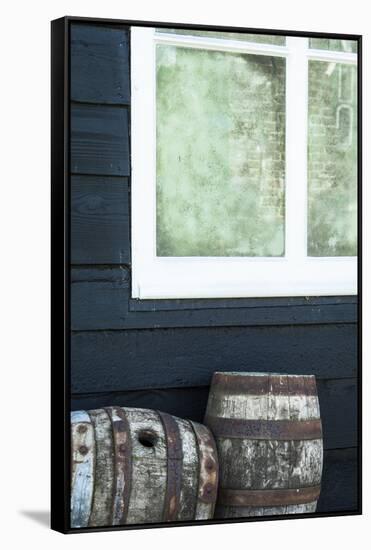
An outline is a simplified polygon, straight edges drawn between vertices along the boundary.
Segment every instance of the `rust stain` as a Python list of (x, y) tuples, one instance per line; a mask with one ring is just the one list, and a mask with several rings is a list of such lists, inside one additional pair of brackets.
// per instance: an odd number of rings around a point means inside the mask
[(112, 511), (112, 525), (122, 525), (126, 523), (128, 513), (131, 489), (132, 465), (130, 430), (129, 423), (124, 409), (120, 407), (109, 407), (105, 409), (111, 420), (113, 433), (114, 449), (114, 491)]
[(167, 445), (167, 481), (165, 499), (163, 513), (163, 521), (167, 522), (176, 520), (178, 516), (180, 504), (181, 487), (182, 479), (183, 458), (182, 443), (178, 425), (174, 417), (166, 413), (157, 411), (163, 425), (165, 433)]
[(220, 489), (218, 501), (221, 505), (229, 506), (242, 507), (250, 506), (255, 507), (280, 506), (304, 504), (315, 501), (319, 498), (321, 487), (319, 485), (311, 487), (303, 487), (295, 489), (252, 490)]
[(210, 428), (216, 437), (273, 440), (309, 440), (322, 438), (322, 424), (320, 419), (308, 420), (252, 420), (229, 418), (217, 417), (209, 415), (205, 417), (205, 424)]
[(80, 424), (77, 429), (77, 431), (81, 434), (86, 433), (87, 429), (87, 426), (82, 424)]
[(216, 447), (214, 439), (206, 426), (199, 424), (195, 422), (191, 422), (195, 433), (198, 445), (199, 463), (200, 472), (199, 473), (199, 484), (198, 497), (201, 502), (214, 506), (217, 497), (218, 477), (219, 466), (218, 463)]

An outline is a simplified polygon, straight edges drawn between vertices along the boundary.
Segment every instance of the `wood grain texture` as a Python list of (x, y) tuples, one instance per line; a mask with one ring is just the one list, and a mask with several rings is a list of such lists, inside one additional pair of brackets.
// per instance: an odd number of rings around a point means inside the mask
[[(180, 505), (178, 516), (178, 520), (188, 521), (193, 520), (196, 516), (196, 510), (198, 494), (199, 468), (200, 468), (196, 437), (191, 425), (189, 421), (180, 418), (176, 418), (182, 443), (183, 465), (183, 472), (181, 484)], [(165, 406), (164, 410), (169, 410)]]
[[(88, 394), (72, 394), (72, 406), (73, 410), (98, 408), (110, 405), (122, 405), (128, 407), (140, 407), (166, 411), (172, 415), (190, 419), (198, 422), (202, 422), (206, 408), (209, 390), (208, 386), (201, 387), (149, 389), (121, 392), (100, 392)], [(353, 379), (317, 380), (318, 393), (322, 420), (324, 445), (324, 449), (338, 449), (357, 446), (357, 420), (355, 412), (357, 408), (357, 379)]]
[[(167, 467), (166, 440), (165, 433), (161, 422), (156, 412), (136, 409), (126, 409), (131, 427), (131, 438), (133, 458), (133, 482), (127, 523), (146, 523), (161, 522), (165, 500)], [(155, 443), (152, 447), (142, 445), (140, 441), (140, 433), (152, 431), (155, 437)]]
[(126, 107), (118, 107), (82, 104), (71, 104), (71, 139), (70, 143), (71, 155), (71, 172), (74, 173), (113, 176), (126, 176), (130, 175), (129, 160), (129, 145), (128, 112)]
[(213, 517), (217, 495), (219, 479), (219, 463), (216, 443), (213, 436), (207, 427), (196, 422), (192, 422), (192, 426), (196, 436), (198, 452), (199, 473), (198, 480), (198, 487), (197, 502), (195, 514), (195, 519), (201, 520)]
[[(266, 304), (264, 300), (255, 300), (250, 307), (239, 307), (236, 300), (232, 301), (237, 307), (223, 307), (224, 300), (218, 309), (214, 307), (182, 309), (178, 310), (175, 302), (172, 310), (135, 311), (131, 306), (135, 301), (130, 299), (130, 272), (125, 266), (114, 270), (108, 268), (110, 282), (116, 278), (114, 287), (103, 277), (104, 269), (72, 269), (73, 292), (72, 301), (72, 330), (98, 330), (136, 328), (198, 327), (209, 326), (261, 326), (301, 324), (311, 324), (355, 323), (357, 314), (357, 305), (351, 302), (332, 302), (324, 297), (323, 302), (306, 302), (302, 299), (295, 306), (295, 302), (289, 307), (281, 301), (275, 303), (271, 301)], [(116, 251), (112, 250), (112, 255), (118, 256), (127, 242), (123, 233), (119, 242), (119, 234), (114, 240)], [(127, 276), (123, 279), (122, 272), (127, 269)], [(121, 242), (121, 250), (117, 249)], [(99, 294), (99, 300), (94, 299)], [(95, 246), (99, 247), (99, 240)]]
[(112, 525), (121, 525), (126, 523), (128, 515), (129, 505), (129, 500), (131, 492), (132, 480), (132, 448), (130, 438), (130, 425), (125, 410), (119, 407), (108, 407), (107, 410), (111, 420), (113, 436), (114, 458), (114, 480), (112, 510)]
[(357, 306), (358, 300), (358, 296), (338, 296), (296, 297), (239, 298), (198, 299), (150, 299), (146, 300), (134, 299), (130, 300), (130, 310), (135, 311), (149, 312), (154, 311), (160, 311), (209, 309), (229, 309), (227, 308), (240, 309), (263, 307), (284, 307), (336, 305), (352, 304)]
[[(205, 417), (205, 423), (212, 429), (213, 423), (209, 424), (209, 419), (218, 418), (228, 420), (229, 433), (220, 434), (214, 430), (220, 463), (220, 490), (243, 491), (260, 491), (263, 500), (268, 501), (266, 506), (238, 506), (226, 504), (218, 500), (216, 514), (218, 518), (290, 514), (313, 511), (313, 501), (302, 504), (288, 504), (282, 499), (283, 505), (272, 506), (264, 494), (265, 490), (301, 489), (299, 488), (319, 486), (321, 479), (323, 456), (323, 446), (322, 439), (295, 439), (289, 435), (281, 440), (272, 433), (268, 432), (266, 437), (258, 439), (247, 431), (235, 434), (233, 423), (248, 422), (258, 424), (264, 422), (271, 424), (280, 423), (300, 425), (319, 418), (319, 404), (316, 396), (307, 394), (313, 392), (305, 391), (306, 386), (313, 388), (315, 377), (293, 376), (258, 373), (245, 373), (252, 386), (258, 389), (257, 394), (244, 391), (245, 385), (241, 383), (241, 392), (237, 393), (235, 387), (230, 394), (228, 384), (223, 392), (223, 383), (218, 379), (219, 373), (214, 373)], [(234, 378), (240, 379), (243, 375), (239, 373), (222, 373), (223, 379)], [(215, 393), (213, 380), (217, 381)], [(266, 386), (266, 391), (259, 391)], [(253, 381), (255, 377), (259, 383)]]
[(317, 508), (317, 512), (338, 511), (355, 511), (359, 509), (358, 480), (358, 470), (357, 447), (345, 449), (335, 449), (324, 452), (324, 467), (322, 479), (322, 489)]
[[(73, 304), (72, 323), (83, 330), (101, 331), (95, 334), (86, 332), (72, 334), (74, 391), (93, 392), (73, 395), (73, 408), (96, 408), (113, 404), (163, 409), (170, 413), (200, 421), (206, 404), (208, 384), (213, 370), (243, 368), (269, 370), (288, 372), (314, 373), (324, 378), (318, 385), (325, 445), (329, 449), (325, 454), (322, 491), (318, 505), (318, 511), (354, 510), (357, 505), (356, 484), (357, 476), (356, 449), (345, 449), (357, 444), (356, 418), (357, 334), (357, 297), (282, 298), (221, 300), (131, 300), (129, 295), (130, 267), (121, 265), (114, 269), (98, 265), (109, 257), (116, 258), (126, 251), (118, 237), (115, 242), (97, 238), (89, 247), (86, 233), (79, 249), (83, 255), (84, 241), (88, 254), (82, 259), (96, 264), (95, 269), (84, 268), (73, 272), (76, 284)], [(109, 75), (101, 82), (102, 71), (116, 63), (117, 33), (111, 33), (108, 26), (106, 32), (90, 41), (75, 43), (75, 61), (93, 73), (88, 90), (83, 84), (74, 88), (73, 79), (79, 78), (75, 71), (71, 84), (76, 101), (122, 103), (115, 88), (108, 90), (112, 83)], [(77, 155), (79, 169), (98, 170), (99, 174), (119, 175), (111, 158), (117, 158), (117, 147), (126, 148), (127, 137), (118, 144), (112, 136), (111, 123), (106, 123), (103, 116), (98, 115), (92, 133), (84, 122), (76, 142), (87, 149)], [(103, 226), (102, 216), (94, 221), (92, 212), (90, 229), (93, 233), (95, 221)], [(172, 327), (211, 327), (207, 329), (172, 330)], [(129, 74), (125, 69), (117, 79), (121, 77), (128, 86)], [(246, 332), (240, 327), (255, 325), (258, 329)], [(87, 220), (79, 213), (80, 231)], [(98, 158), (102, 151), (103, 156), (96, 165), (90, 154)], [(146, 330), (128, 330), (132, 334), (123, 335), (125, 328)], [(126, 164), (122, 168), (127, 176), (130, 170)], [(211, 328), (229, 326), (228, 330)], [(90, 291), (82, 287), (95, 285)], [(88, 83), (88, 71), (83, 78)], [(117, 333), (107, 331), (111, 326)], [(109, 151), (111, 138), (114, 147)], [(91, 25), (83, 25), (95, 32)], [(116, 391), (137, 389), (141, 391)], [(135, 319), (131, 314), (140, 313)]]
[(88, 526), (93, 527), (116, 525), (167, 522), (211, 518), (216, 501), (218, 466), (215, 443), (209, 430), (204, 426), (153, 410), (113, 406), (105, 408), (72, 413), (73, 476), (72, 481), (72, 513), (71, 520), (74, 527)]
[(162, 522), (177, 521), (180, 507), (180, 499), (183, 474), (183, 447), (180, 435), (179, 425), (175, 419), (170, 414), (157, 411), (163, 425), (166, 436), (167, 456), (167, 466), (166, 485), (165, 500), (163, 508)]
[(71, 28), (71, 39), (70, 43), (71, 55), (71, 97), (73, 101), (100, 103), (129, 104), (130, 99), (129, 58), (129, 29), (123, 26), (112, 27), (72, 23)]
[(71, 436), (72, 458), (71, 505), (71, 515), (70, 519), (72, 528), (88, 527), (93, 496), (94, 480), (95, 454), (95, 443), (93, 427), (91, 423), (89, 415), (84, 411), (76, 411), (71, 414)]
[[(186, 329), (109, 331), (73, 333), (71, 339), (73, 367), (72, 372), (72, 393), (78, 393), (155, 388), (209, 385), (213, 372), (219, 370), (279, 371), (294, 374), (313, 374), (322, 378), (332, 378), (355, 377), (357, 372), (356, 358), (356, 325), (321, 325), (320, 326), (250, 327)], [(95, 299), (99, 301), (99, 293)]]
[[(130, 261), (130, 247), (129, 194), (127, 178), (120, 178), (89, 176), (72, 176), (71, 181), (71, 263), (76, 264), (119, 264)], [(123, 271), (119, 269), (117, 273), (118, 277), (117, 284), (123, 283), (119, 276)]]
[(96, 453), (95, 460), (95, 474), (94, 489), (91, 512), (89, 520), (89, 526), (105, 526), (111, 524), (112, 520), (113, 497), (114, 479), (115, 475), (114, 466), (114, 447), (111, 420), (107, 412), (103, 409), (89, 410), (89, 415), (94, 429)]

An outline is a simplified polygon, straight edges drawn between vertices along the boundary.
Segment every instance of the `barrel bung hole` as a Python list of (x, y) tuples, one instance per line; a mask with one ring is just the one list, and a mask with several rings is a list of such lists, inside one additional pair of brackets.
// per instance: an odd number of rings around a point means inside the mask
[(139, 443), (145, 447), (149, 448), (153, 448), (156, 442), (157, 438), (157, 436), (153, 431), (149, 430), (141, 430), (138, 434), (138, 439)]

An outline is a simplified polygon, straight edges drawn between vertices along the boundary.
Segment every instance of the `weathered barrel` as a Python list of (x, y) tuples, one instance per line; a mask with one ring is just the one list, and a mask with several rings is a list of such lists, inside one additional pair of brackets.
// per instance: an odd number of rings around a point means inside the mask
[(322, 429), (315, 377), (273, 374), (252, 373), (216, 372), (213, 376), (204, 423), (211, 429), (216, 441), (219, 459), (219, 489), (215, 517), (224, 518), (315, 512), (320, 491), (323, 457)]
[(71, 503), (71, 526), (75, 528), (174, 521), (201, 520), (213, 517), (218, 485), (218, 461), (214, 438), (208, 428), (198, 423), (178, 418), (165, 413), (146, 409), (110, 407), (104, 409), (72, 412), (71, 417), (72, 452)]

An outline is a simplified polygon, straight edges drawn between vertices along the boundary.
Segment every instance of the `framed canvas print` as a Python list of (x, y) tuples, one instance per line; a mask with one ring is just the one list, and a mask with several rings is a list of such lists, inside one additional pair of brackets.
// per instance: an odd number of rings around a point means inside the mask
[(361, 36), (233, 27), (210, 27), (170, 23), (65, 17), (52, 23), (52, 528), (65, 533), (355, 514), (361, 514), (361, 411), (360, 319), (361, 269)]

